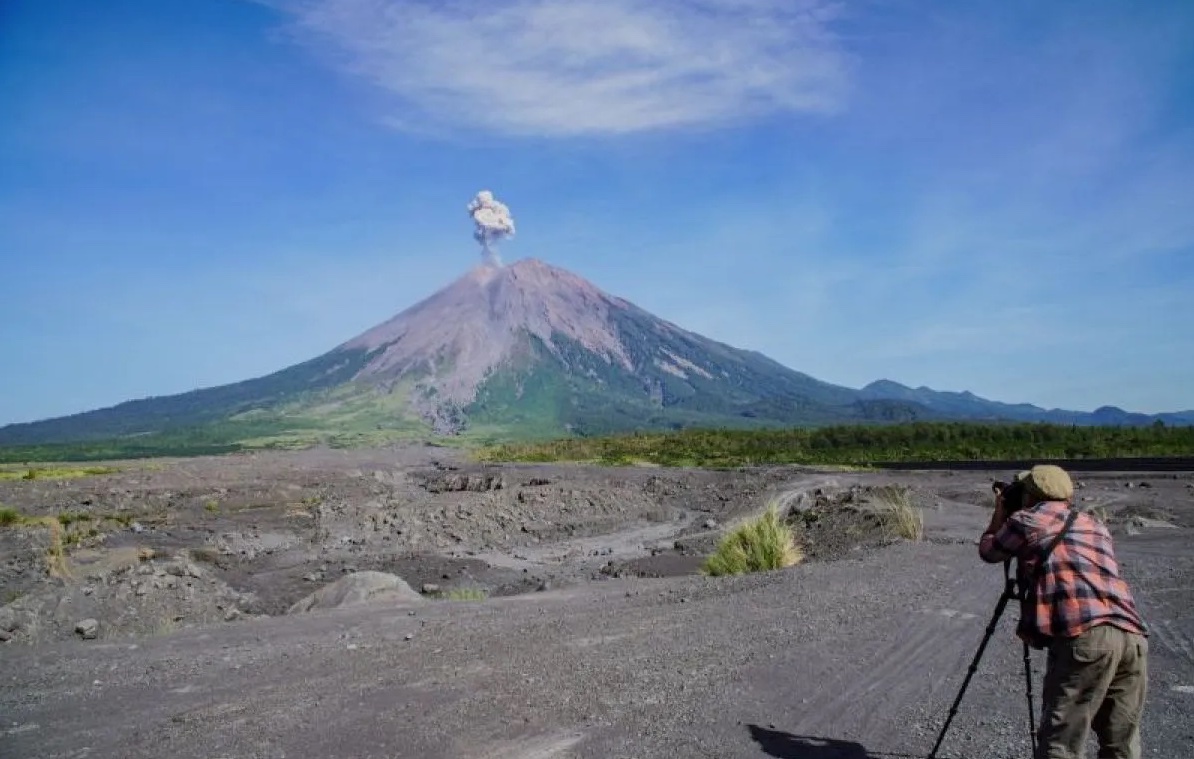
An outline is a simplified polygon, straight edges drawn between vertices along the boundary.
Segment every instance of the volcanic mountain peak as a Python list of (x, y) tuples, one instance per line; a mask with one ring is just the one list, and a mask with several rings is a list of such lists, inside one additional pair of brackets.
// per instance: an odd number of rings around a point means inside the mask
[(420, 371), (436, 377), (427, 384), (434, 385), (438, 399), (464, 404), (473, 400), (478, 386), (494, 368), (512, 356), (529, 334), (551, 349), (553, 334), (569, 338), (606, 361), (630, 369), (632, 364), (610, 317), (611, 310), (631, 308), (629, 303), (607, 294), (579, 276), (535, 259), (526, 259), (505, 267), (481, 264), (435, 294), (339, 347), (344, 350), (361, 349), (377, 353), (356, 376), (365, 380), (380, 380)]
[(603, 291), (577, 275), (529, 258), (508, 266), (482, 265), (384, 323), (322, 355), (264, 376), (172, 396), (146, 398), (66, 417), (0, 427), (0, 446), (108, 440), (138, 453), (192, 434), (203, 449), (246, 441), (291, 444), (296, 440), (369, 440), (435, 433), (456, 434), (470, 427), (485, 436), (592, 434), (683, 426), (743, 426), (927, 419), (1009, 419), (1077, 424), (1194, 424), (1194, 410), (1150, 417), (1105, 407), (1091, 414), (988, 401), (968, 393), (939, 392), (879, 380), (860, 391), (827, 383), (782, 365), (757, 352), (737, 349), (685, 330)]

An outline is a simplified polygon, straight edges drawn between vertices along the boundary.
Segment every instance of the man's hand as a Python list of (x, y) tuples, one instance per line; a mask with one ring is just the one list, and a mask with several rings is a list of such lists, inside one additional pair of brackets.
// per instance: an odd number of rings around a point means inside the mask
[(1005, 560), (1012, 556), (996, 543), (995, 536), (1004, 526), (1008, 519), (1003, 500), (1003, 495), (999, 490), (995, 490), (995, 507), (988, 526), (981, 537), (979, 543), (979, 555), (985, 562), (992, 563)]
[(995, 495), (995, 507), (989, 525), (985, 532), (994, 533), (998, 531), (1003, 525), (1007, 518), (1003, 503), (1003, 499), (1002, 494), (997, 492)]

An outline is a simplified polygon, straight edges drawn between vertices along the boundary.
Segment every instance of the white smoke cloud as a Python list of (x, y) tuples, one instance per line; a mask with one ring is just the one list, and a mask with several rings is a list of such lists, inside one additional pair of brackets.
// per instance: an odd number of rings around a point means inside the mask
[(838, 0), (566, 0), (501, 0), (256, 0), (281, 10), (290, 20), (288, 31), (325, 61), (370, 82), (395, 98), (389, 123), (403, 129), (433, 132), (460, 127), (527, 136), (605, 135), (726, 124), (791, 113), (831, 114), (843, 106), (849, 87), (851, 60), (836, 29), (844, 12)]
[(474, 238), (482, 245), (482, 254), (486, 263), (501, 266), (501, 261), (495, 246), (499, 240), (513, 237), (515, 232), (514, 221), (507, 206), (495, 199), (493, 193), (487, 190), (478, 192), (467, 208), (474, 222)]

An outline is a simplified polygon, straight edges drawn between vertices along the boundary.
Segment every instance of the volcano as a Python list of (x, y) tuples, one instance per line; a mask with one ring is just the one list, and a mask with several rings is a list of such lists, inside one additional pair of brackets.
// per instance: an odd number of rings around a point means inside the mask
[[(577, 275), (533, 258), (505, 266), (481, 265), (387, 321), (308, 361), (256, 379), (164, 397), (147, 398), (72, 416), (0, 428), (0, 445), (26, 445), (151, 437), (182, 440), (189, 451), (195, 440), (262, 445), (320, 442), (354, 444), (400, 438), (470, 434), (489, 440), (692, 427), (747, 427), (936, 419), (1014, 419), (1082, 424), (1108, 417), (992, 402), (971, 395), (910, 388), (883, 379), (859, 390), (820, 381), (754, 352), (738, 349), (683, 329), (601, 289)], [(1155, 417), (1119, 413), (1119, 423), (1146, 424)], [(1166, 423), (1190, 423), (1194, 417), (1185, 412), (1163, 416)]]
[(923, 406), (908, 401), (863, 397), (855, 390), (820, 381), (757, 354), (710, 340), (657, 317), (570, 272), (533, 258), (502, 267), (483, 264), (387, 321), (313, 359), (263, 377), (171, 396), (146, 398), (72, 416), (0, 428), (0, 445), (72, 442), (206, 428), (214, 439), (412, 435), (456, 435), (472, 429), (497, 437), (587, 434), (700, 425), (741, 426), (916, 418), (925, 414)]
[(690, 423), (727, 423), (794, 422), (865, 417), (876, 413), (913, 415), (913, 405), (883, 400), (861, 403), (856, 391), (818, 381), (754, 353), (739, 350), (682, 329), (600, 289), (575, 274), (529, 258), (504, 268), (480, 266), (429, 298), (337, 348), (338, 352), (363, 352), (369, 357), (352, 378), (375, 388), (409, 387), (410, 409), (438, 432), (454, 433), (471, 424), (525, 428), (540, 432), (599, 432)]

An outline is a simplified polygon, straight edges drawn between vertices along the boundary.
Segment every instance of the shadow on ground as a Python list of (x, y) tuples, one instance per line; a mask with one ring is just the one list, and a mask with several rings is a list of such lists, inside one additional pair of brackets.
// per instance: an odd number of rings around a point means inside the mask
[(798, 735), (750, 724), (748, 728), (753, 739), (767, 755), (782, 759), (920, 759), (909, 754), (901, 754), (886, 752), (872, 752), (858, 742)]

